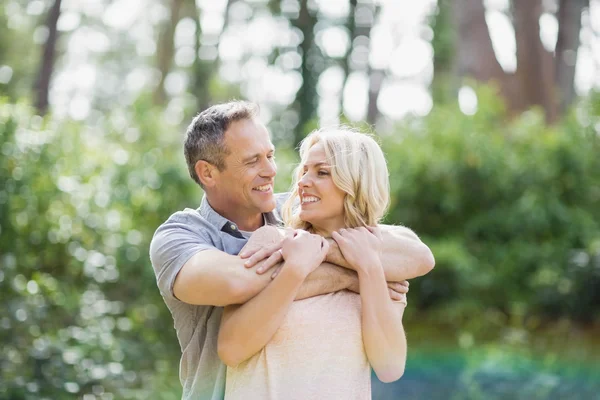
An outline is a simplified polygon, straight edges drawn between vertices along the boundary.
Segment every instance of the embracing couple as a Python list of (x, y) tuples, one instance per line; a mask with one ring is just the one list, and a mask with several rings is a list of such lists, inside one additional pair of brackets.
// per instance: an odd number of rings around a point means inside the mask
[(275, 150), (266, 127), (259, 121), (257, 107), (251, 103), (236, 101), (210, 107), (194, 118), (187, 131), (184, 151), (190, 175), (205, 192), (199, 208), (177, 212), (158, 228), (150, 245), (150, 255), (161, 294), (171, 312), (182, 352), (180, 371), (184, 399), (371, 399), (371, 367), (384, 383), (399, 379), (404, 371), (407, 347), (402, 321), (409, 279), (428, 273), (435, 266), (431, 251), (406, 227), (378, 225), (389, 203), (389, 179), (385, 158), (378, 144), (370, 136), (343, 128), (315, 130), (304, 139), (300, 149), (301, 158), (290, 193), (273, 194), (273, 183), (276, 173)]

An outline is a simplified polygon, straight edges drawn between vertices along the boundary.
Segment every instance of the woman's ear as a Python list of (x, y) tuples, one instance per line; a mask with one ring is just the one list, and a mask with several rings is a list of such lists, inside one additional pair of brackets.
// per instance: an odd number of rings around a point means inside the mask
[(216, 183), (215, 179), (218, 172), (218, 170), (215, 166), (204, 160), (198, 160), (195, 165), (195, 171), (200, 181), (204, 187), (213, 187)]

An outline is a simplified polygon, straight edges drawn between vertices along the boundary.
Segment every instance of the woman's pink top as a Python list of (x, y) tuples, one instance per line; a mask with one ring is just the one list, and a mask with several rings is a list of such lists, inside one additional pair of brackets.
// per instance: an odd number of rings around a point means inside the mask
[(237, 367), (227, 369), (225, 400), (274, 399), (297, 400), (319, 399), (362, 400), (371, 398), (370, 366), (363, 345), (361, 321), (361, 304), (360, 295), (347, 291), (333, 293), (293, 302), (282, 324), (268, 344), (258, 353)]

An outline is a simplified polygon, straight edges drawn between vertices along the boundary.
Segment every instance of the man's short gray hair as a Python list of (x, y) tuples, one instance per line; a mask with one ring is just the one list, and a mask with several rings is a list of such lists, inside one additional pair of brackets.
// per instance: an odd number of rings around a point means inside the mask
[(250, 120), (258, 116), (259, 109), (256, 104), (244, 101), (230, 101), (232, 102), (214, 105), (198, 114), (193, 120), (187, 129), (184, 147), (184, 153), (191, 178), (202, 187), (200, 180), (195, 171), (195, 166), (198, 161), (203, 160), (215, 166), (221, 171), (225, 168), (225, 158), (229, 153), (224, 142), (224, 135), (231, 123), (241, 120)]

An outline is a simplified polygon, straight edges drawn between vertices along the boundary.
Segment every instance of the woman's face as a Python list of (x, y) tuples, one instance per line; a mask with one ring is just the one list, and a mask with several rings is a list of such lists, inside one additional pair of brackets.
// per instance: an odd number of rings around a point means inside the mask
[(303, 174), (298, 183), (298, 193), (300, 200), (300, 212), (299, 216), (301, 220), (311, 223), (316, 232), (328, 236), (333, 232), (344, 227), (344, 213), (343, 202), (346, 194), (334, 184), (331, 174), (331, 166), (327, 160), (323, 144), (319, 142), (310, 148), (302, 166), (303, 170)]

